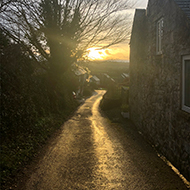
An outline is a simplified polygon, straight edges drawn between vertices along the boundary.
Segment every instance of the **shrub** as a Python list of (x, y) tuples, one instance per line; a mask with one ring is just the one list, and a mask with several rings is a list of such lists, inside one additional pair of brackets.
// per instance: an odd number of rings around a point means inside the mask
[(0, 80), (1, 84), (1, 92), (0, 96), (1, 106), (1, 120), (0, 137), (1, 135), (0, 144), (1, 142), (0, 149), (1, 159), (0, 163), (1, 171), (1, 184), (4, 185), (10, 176), (14, 176), (20, 167), (21, 169), (34, 155), (38, 149), (57, 128), (61, 126), (67, 116), (74, 110), (78, 104), (72, 97), (72, 91), (76, 88), (77, 84), (76, 80), (70, 71), (66, 72), (56, 86), (52, 86), (48, 72), (35, 72), (37, 68), (34, 65), (32, 61), (25, 51), (23, 51), (19, 44), (11, 44), (8, 39), (0, 33), (0, 53), (1, 67), (0, 72), (1, 76)]

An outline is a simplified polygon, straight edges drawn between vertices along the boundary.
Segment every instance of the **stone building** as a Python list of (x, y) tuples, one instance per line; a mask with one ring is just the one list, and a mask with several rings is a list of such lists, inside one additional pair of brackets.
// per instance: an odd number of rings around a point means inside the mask
[(135, 14), (130, 44), (131, 48), (130, 63), (130, 90), (129, 94), (130, 110), (130, 116), (135, 125), (154, 146), (189, 180), (190, 180), (190, 0), (149, 0), (148, 6), (146, 10), (138, 9)]

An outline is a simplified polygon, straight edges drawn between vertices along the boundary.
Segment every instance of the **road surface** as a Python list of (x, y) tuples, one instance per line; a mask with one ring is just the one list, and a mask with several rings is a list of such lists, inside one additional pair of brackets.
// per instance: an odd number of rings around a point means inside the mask
[(87, 99), (83, 105), (77, 110), (73, 117), (64, 124), (60, 135), (54, 139), (42, 158), (37, 165), (35, 169), (23, 186), (24, 190), (81, 190), (103, 190), (105, 189), (112, 190), (176, 190), (174, 189), (183, 190), (188, 189), (187, 188), (182, 181), (157, 155), (150, 145), (144, 141), (142, 137), (134, 130), (132, 125), (129, 121), (125, 124), (113, 123), (107, 118), (101, 115), (98, 108), (101, 97), (106, 92), (102, 90), (97, 92), (91, 98)]

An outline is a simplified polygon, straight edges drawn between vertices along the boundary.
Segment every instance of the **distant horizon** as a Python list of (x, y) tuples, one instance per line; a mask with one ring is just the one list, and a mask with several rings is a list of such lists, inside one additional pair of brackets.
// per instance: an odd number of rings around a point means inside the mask
[[(130, 62), (130, 45), (129, 47), (130, 36), (129, 38), (125, 40), (125, 41), (118, 44), (116, 44), (105, 49), (101, 49), (98, 47), (92, 47), (88, 49), (88, 51), (89, 55), (87, 55), (91, 60), (92, 61), (107, 61), (105, 60), (111, 61), (115, 60), (121, 62)], [(126, 12), (125, 13), (127, 18), (129, 22), (129, 30), (133, 29), (132, 28), (135, 11), (135, 9), (146, 9), (148, 2), (148, 0), (138, 0), (138, 1), (133, 8), (130, 9)], [(132, 31), (127, 31), (130, 32)]]
[(91, 62), (124, 62), (129, 63), (130, 61), (129, 60), (119, 59), (106, 59), (102, 60), (104, 59), (100, 60), (96, 59), (98, 60), (88, 60)]

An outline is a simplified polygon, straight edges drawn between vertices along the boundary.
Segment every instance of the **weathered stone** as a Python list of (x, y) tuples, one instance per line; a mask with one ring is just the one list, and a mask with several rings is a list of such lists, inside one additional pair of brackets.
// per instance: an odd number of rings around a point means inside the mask
[[(129, 94), (130, 110), (130, 117), (138, 128), (159, 150), (163, 154), (180, 170), (189, 181), (190, 179), (190, 113), (181, 110), (182, 68), (182, 56), (186, 55), (190, 55), (190, 20), (187, 16), (173, 0), (150, 0), (148, 6), (147, 10), (136, 10), (132, 32), (131, 41), (130, 70), (130, 90)], [(162, 53), (158, 55), (156, 52), (156, 23), (161, 18), (163, 18), (164, 22), (162, 46)]]

